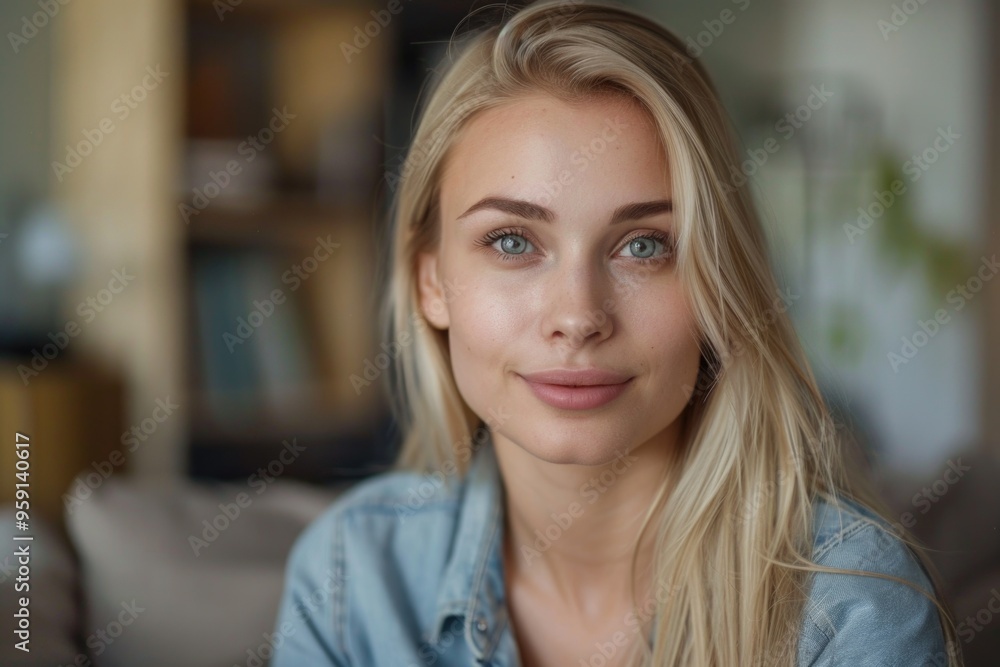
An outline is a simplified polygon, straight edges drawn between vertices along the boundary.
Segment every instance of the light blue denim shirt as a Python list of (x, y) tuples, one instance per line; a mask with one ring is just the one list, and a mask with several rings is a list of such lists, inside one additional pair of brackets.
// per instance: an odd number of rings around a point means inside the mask
[[(386, 472), (359, 482), (331, 505), (298, 539), (288, 559), (285, 588), (271, 644), (276, 645), (271, 667), (470, 667), (477, 665), (512, 667), (520, 664), (506, 606), (502, 558), (503, 488), (490, 438), (473, 452), (468, 476), (442, 483), (443, 473), (433, 476), (401, 471)], [(862, 575), (812, 574), (810, 597), (799, 638), (797, 666), (915, 667), (948, 664), (937, 609), (926, 597), (902, 584)], [(929, 578), (904, 543), (861, 518), (875, 516), (855, 503), (838, 511), (823, 501), (817, 505), (814, 558), (820, 565), (893, 574), (931, 591)], [(581, 647), (579, 665), (600, 664), (599, 653), (614, 648), (610, 636)]]

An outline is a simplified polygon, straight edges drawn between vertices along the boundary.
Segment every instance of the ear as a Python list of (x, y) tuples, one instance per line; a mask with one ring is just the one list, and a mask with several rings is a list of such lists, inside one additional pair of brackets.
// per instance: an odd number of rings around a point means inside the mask
[(423, 252), (418, 254), (417, 260), (418, 264), (417, 270), (419, 301), (420, 308), (425, 318), (435, 327), (439, 329), (449, 329), (450, 321), (447, 302), (445, 298), (438, 272), (438, 258), (436, 253)]

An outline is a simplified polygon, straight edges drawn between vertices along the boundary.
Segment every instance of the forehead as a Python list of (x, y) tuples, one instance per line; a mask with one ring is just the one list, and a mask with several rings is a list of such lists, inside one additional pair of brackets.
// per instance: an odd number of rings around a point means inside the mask
[(542, 204), (558, 212), (572, 213), (574, 208), (597, 206), (601, 209), (612, 209), (622, 202), (670, 196), (667, 160), (651, 118), (638, 104), (621, 96), (600, 96), (573, 104), (539, 92), (479, 113), (468, 122), (456, 138), (442, 172), (441, 205), (444, 216), (453, 218), (474, 202), (487, 195), (515, 197)]

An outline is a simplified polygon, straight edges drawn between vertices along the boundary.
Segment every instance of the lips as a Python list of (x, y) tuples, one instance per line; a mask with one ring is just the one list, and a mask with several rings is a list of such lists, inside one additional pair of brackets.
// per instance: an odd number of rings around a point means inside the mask
[(592, 409), (603, 406), (620, 396), (632, 383), (632, 376), (615, 370), (591, 368), (592, 369), (559, 369), (526, 374), (520, 374), (535, 396), (547, 404), (561, 409), (578, 410)]
[(613, 385), (624, 383), (632, 377), (628, 374), (610, 369), (594, 368), (584, 369), (556, 369), (531, 373), (521, 373), (522, 377), (531, 382), (569, 386)]

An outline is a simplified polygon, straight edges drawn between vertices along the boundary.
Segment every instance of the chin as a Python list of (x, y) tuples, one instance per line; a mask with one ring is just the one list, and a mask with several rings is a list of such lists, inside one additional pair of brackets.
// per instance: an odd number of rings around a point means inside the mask
[(628, 448), (627, 444), (612, 442), (601, 443), (596, 441), (593, 430), (576, 435), (559, 438), (546, 439), (541, 441), (534, 439), (528, 447), (518, 443), (521, 448), (538, 459), (554, 464), (596, 466), (602, 465), (614, 460), (620, 452)]

